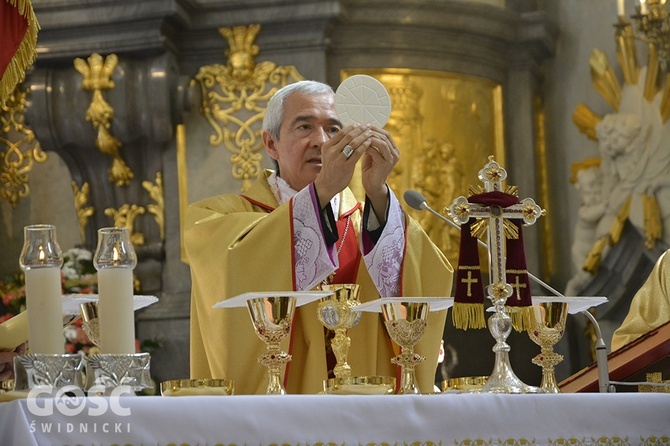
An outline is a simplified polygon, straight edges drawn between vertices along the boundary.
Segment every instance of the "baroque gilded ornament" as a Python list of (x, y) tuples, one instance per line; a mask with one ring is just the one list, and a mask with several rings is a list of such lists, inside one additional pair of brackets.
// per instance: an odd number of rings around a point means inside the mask
[[(573, 247), (573, 262), (583, 270), (572, 281), (577, 293), (597, 269), (610, 246), (620, 241), (624, 225), (627, 221), (644, 236), (646, 249), (653, 249), (659, 240), (670, 245), (670, 158), (667, 146), (670, 130), (666, 123), (670, 117), (670, 83), (662, 73), (663, 69), (658, 52), (653, 45), (649, 44), (647, 66), (638, 64), (634, 34), (630, 22), (621, 17), (615, 27), (616, 52), (624, 83), (619, 81), (605, 54), (594, 48), (589, 61), (593, 86), (614, 110), (602, 117), (585, 105), (579, 103), (573, 115), (573, 120), (581, 132), (589, 138), (597, 141), (600, 156), (595, 163), (590, 158), (573, 165), (573, 181), (582, 196)], [(580, 250), (580, 246), (591, 246), (590, 250)]]
[(142, 183), (143, 188), (149, 193), (150, 197), (154, 200), (155, 204), (148, 204), (146, 208), (148, 212), (154, 215), (154, 219), (159, 227), (161, 240), (165, 239), (164, 205), (164, 195), (162, 177), (161, 172), (156, 172), (156, 180), (155, 184), (145, 180)]
[(20, 199), (30, 195), (29, 176), (35, 161), (41, 163), (47, 161), (47, 153), (43, 152), (32, 130), (25, 126), (23, 113), (26, 107), (26, 92), (23, 91), (17, 86), (0, 107), (0, 147), (2, 158), (2, 164), (0, 168), (0, 197), (8, 201), (15, 209)]
[(101, 153), (109, 155), (113, 158), (112, 166), (109, 170), (109, 181), (117, 186), (127, 186), (134, 175), (120, 155), (119, 150), (122, 144), (110, 132), (111, 122), (114, 116), (114, 109), (107, 103), (102, 94), (103, 90), (113, 89), (115, 85), (111, 77), (118, 65), (118, 56), (112, 53), (104, 59), (101, 55), (94, 53), (85, 61), (79, 58), (74, 60), (74, 67), (83, 77), (82, 86), (84, 90), (93, 91), (92, 101), (86, 113), (86, 120), (92, 122), (93, 126), (97, 131), (96, 146)]
[(84, 245), (86, 243), (85, 228), (87, 226), (89, 218), (93, 215), (95, 211), (93, 207), (87, 206), (90, 192), (90, 186), (88, 182), (86, 182), (79, 188), (76, 182), (72, 181), (71, 185), (73, 190), (75, 210), (76, 210), (81, 240)]
[(113, 218), (115, 227), (120, 227), (127, 228), (130, 235), (130, 241), (135, 246), (140, 246), (145, 244), (145, 238), (144, 234), (134, 232), (133, 228), (137, 216), (145, 214), (146, 210), (144, 207), (136, 204), (131, 205), (126, 203), (122, 205), (119, 209), (109, 208), (105, 209), (104, 214)]
[(212, 146), (223, 144), (231, 154), (232, 172), (234, 178), (242, 181), (241, 191), (245, 191), (260, 174), (262, 155), (259, 151), (263, 148), (261, 127), (267, 102), (278, 89), (287, 84), (303, 79), (294, 66), (278, 66), (272, 62), (267, 61), (256, 64), (255, 59), (259, 52), (259, 47), (253, 42), (261, 29), (259, 24), (218, 29), (222, 36), (227, 39), (230, 48), (225, 53), (228, 57), (227, 65), (215, 64), (201, 67), (198, 73), (191, 83), (200, 85), (202, 96), (201, 112), (216, 132), (210, 136), (209, 141)]

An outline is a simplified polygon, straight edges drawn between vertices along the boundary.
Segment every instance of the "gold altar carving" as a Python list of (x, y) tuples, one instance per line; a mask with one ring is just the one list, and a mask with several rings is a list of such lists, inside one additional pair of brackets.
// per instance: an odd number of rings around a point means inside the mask
[[(638, 63), (633, 31), (629, 22), (620, 17), (616, 27), (615, 37), (617, 58), (623, 77), (624, 85), (620, 83), (607, 57), (601, 50), (593, 49), (589, 62), (593, 86), (615, 111), (612, 115), (624, 119), (631, 115), (634, 119), (644, 119), (641, 112), (633, 116), (631, 110), (621, 111), (622, 95), (626, 86), (639, 86), (640, 91), (638, 100), (641, 107), (658, 107), (663, 125), (670, 119), (670, 84), (665, 77), (660, 75), (659, 55), (653, 46), (649, 45), (647, 66), (643, 67)], [(610, 218), (609, 234), (598, 234), (594, 240), (585, 240), (581, 242), (591, 243), (591, 248), (584, 261), (582, 269), (590, 273), (595, 273), (608, 246), (618, 244), (625, 223), (629, 218), (633, 196), (638, 193), (633, 189), (616, 193), (621, 197), (605, 212), (611, 212), (601, 218)], [(649, 249), (654, 249), (657, 241), (668, 237), (663, 232), (663, 223), (657, 198), (653, 188), (646, 188), (639, 196), (640, 207), (643, 214), (643, 230), (645, 237), (645, 246)], [(604, 118), (595, 113), (586, 104), (579, 104), (573, 114), (573, 121), (582, 133), (601, 144), (618, 144), (622, 142), (601, 142), (597, 135), (597, 128), (604, 123)], [(616, 157), (621, 155), (615, 152), (618, 148), (606, 146), (605, 151), (614, 153), (609, 155), (613, 160), (605, 160), (612, 165), (626, 161), (621, 157), (617, 162)], [(573, 167), (573, 179), (576, 178), (576, 170), (593, 166), (576, 163)], [(631, 184), (635, 179), (622, 177), (615, 180), (618, 184), (627, 181)], [(629, 172), (619, 173), (621, 168), (617, 167), (619, 176), (629, 174), (635, 168), (628, 165)], [(639, 177), (651, 179), (651, 174), (642, 172)], [(609, 190), (603, 190), (605, 201), (608, 194), (615, 195)], [(639, 163), (655, 164), (645, 159)], [(653, 156), (646, 153), (649, 149), (645, 148), (644, 156)], [(653, 169), (660, 169), (656, 164)], [(601, 160), (603, 155), (601, 147)]]
[(74, 200), (74, 204), (76, 212), (82, 245), (86, 243), (85, 229), (88, 223), (89, 218), (94, 214), (95, 210), (94, 208), (88, 205), (90, 190), (90, 184), (86, 182), (79, 188), (75, 181), (72, 181), (71, 185), (72, 185)]
[(222, 144), (231, 153), (232, 173), (233, 177), (242, 181), (241, 191), (244, 192), (260, 174), (263, 148), (261, 127), (267, 101), (282, 86), (303, 79), (294, 66), (277, 66), (274, 62), (266, 61), (256, 64), (255, 59), (260, 50), (254, 41), (261, 28), (258, 23), (247, 26), (237, 26), (230, 28), (220, 28), (219, 32), (228, 42), (230, 48), (225, 53), (228, 57), (227, 65), (215, 64), (201, 67), (191, 84), (197, 83), (200, 87), (202, 95), (201, 112), (215, 131), (208, 140), (213, 147)]
[(16, 208), (18, 201), (22, 198), (28, 197), (30, 193), (29, 176), (35, 162), (45, 162), (47, 158), (47, 153), (43, 151), (33, 131), (24, 124), (24, 111), (26, 107), (26, 98), (28, 91), (22, 91), (18, 85), (0, 106), (0, 147), (2, 158), (2, 166), (0, 166), (0, 196), (11, 204), (12, 208)]
[(659, 385), (642, 384), (638, 386), (638, 392), (651, 392), (666, 393), (670, 393), (670, 380), (662, 380), (662, 372), (653, 372), (651, 373), (646, 373), (646, 377), (645, 381), (649, 383), (654, 383)]
[(84, 90), (93, 91), (92, 101), (86, 113), (86, 120), (92, 122), (93, 126), (97, 131), (96, 146), (101, 153), (109, 155), (113, 158), (112, 165), (108, 172), (110, 182), (118, 186), (127, 186), (134, 175), (119, 153), (122, 143), (110, 133), (111, 122), (114, 116), (114, 109), (107, 103), (102, 94), (103, 90), (113, 89), (115, 85), (111, 77), (119, 63), (117, 54), (111, 54), (104, 58), (99, 54), (94, 53), (85, 61), (80, 58), (74, 59), (74, 67), (83, 77), (82, 86)]
[[(535, 131), (536, 135), (535, 140), (535, 149), (537, 156), (538, 163), (537, 168), (537, 182), (539, 186), (539, 201), (545, 203), (550, 203), (548, 176), (549, 176), (549, 168), (547, 160), (546, 129), (546, 115), (544, 109), (544, 104), (541, 95), (536, 95), (533, 102), (534, 109)], [(554, 259), (554, 241), (552, 226), (552, 219), (545, 218), (539, 223), (543, 248), (543, 252), (546, 253), (545, 260), (543, 267), (544, 278), (551, 278), (556, 270)], [(551, 212), (550, 206), (545, 206), (545, 210), (549, 213)]]
[(130, 234), (130, 241), (135, 246), (141, 246), (145, 244), (145, 239), (144, 234), (133, 231), (134, 225), (137, 216), (145, 214), (146, 210), (144, 207), (136, 204), (123, 204), (120, 208), (116, 209), (112, 208), (108, 208), (104, 210), (105, 215), (113, 217), (115, 227), (122, 227), (127, 228)]
[(156, 183), (151, 183), (150, 181), (146, 180), (142, 182), (143, 188), (149, 193), (150, 197), (154, 200), (154, 204), (148, 204), (146, 208), (148, 212), (154, 215), (154, 219), (159, 227), (161, 240), (165, 240), (164, 202), (164, 192), (161, 172), (156, 172)]
[[(356, 74), (364, 74), (374, 77), (384, 85), (391, 98), (392, 112), (385, 129), (391, 133), (401, 151), (400, 159), (389, 179), (389, 183), (394, 190), (418, 189), (427, 199), (428, 205), (445, 214), (444, 208), (456, 197), (467, 192), (467, 185), (477, 181), (476, 173), (464, 166), (483, 165), (491, 154), (504, 164), (505, 156), (503, 132), (502, 96), (500, 84), (488, 80), (472, 76), (432, 71), (390, 68), (382, 69), (352, 69), (341, 70), (341, 80)], [(408, 212), (419, 221), (431, 238), (453, 264), (458, 258), (458, 232), (437, 219), (431, 214), (407, 208)], [(351, 187), (360, 200), (365, 194), (360, 188)], [(354, 180), (353, 185), (361, 183)]]

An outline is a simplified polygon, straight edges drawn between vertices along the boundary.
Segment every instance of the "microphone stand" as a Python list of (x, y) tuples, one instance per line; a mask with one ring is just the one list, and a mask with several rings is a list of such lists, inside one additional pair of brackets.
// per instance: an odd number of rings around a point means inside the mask
[[(614, 387), (610, 385), (607, 358), (607, 349), (598, 323), (595, 317), (587, 309), (580, 312), (585, 315), (591, 322), (595, 328), (597, 337), (595, 352), (598, 374), (599, 392), (602, 393), (614, 392)], [(460, 225), (444, 216), (430, 207), (423, 196), (419, 193), (415, 191), (407, 191), (404, 198), (408, 205), (417, 210), (426, 210), (456, 229), (460, 229)], [(565, 297), (564, 295), (550, 286), (540, 279), (527, 271), (529, 278), (558, 297)], [(480, 239), (477, 239), (478, 244), (488, 250), (488, 245)], [(408, 201), (408, 192), (413, 192), (410, 196)], [(416, 201), (423, 200), (419, 203), (410, 203)]]

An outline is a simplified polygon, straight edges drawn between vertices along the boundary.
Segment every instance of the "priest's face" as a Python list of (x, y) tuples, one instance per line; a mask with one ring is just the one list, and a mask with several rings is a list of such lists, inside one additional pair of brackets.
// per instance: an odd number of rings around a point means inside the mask
[(314, 181), (321, 169), (321, 146), (336, 133), (341, 130), (342, 125), (338, 118), (335, 110), (334, 97), (333, 93), (327, 93), (315, 95), (308, 95), (300, 93), (293, 93), (285, 99), (283, 118), (278, 139), (273, 138), (268, 132), (263, 135), (267, 153), (278, 162), (280, 175), (292, 188), (299, 191), (310, 183)]

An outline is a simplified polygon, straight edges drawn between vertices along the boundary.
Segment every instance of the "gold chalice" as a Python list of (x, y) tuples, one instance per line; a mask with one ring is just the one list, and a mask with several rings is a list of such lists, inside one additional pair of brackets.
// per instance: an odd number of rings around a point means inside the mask
[(258, 362), (267, 367), (269, 375), (269, 381), (266, 394), (281, 395), (286, 393), (281, 381), (281, 370), (291, 359), (291, 354), (281, 351), (280, 344), (289, 334), (295, 312), (296, 298), (292, 296), (275, 296), (254, 298), (247, 300), (247, 306), (257, 335), (267, 345), (267, 352), (259, 357)]
[(347, 356), (351, 341), (347, 334), (347, 330), (357, 325), (361, 317), (361, 312), (351, 310), (359, 305), (359, 285), (355, 284), (322, 285), (323, 291), (333, 291), (332, 295), (322, 298), (317, 307), (317, 318), (326, 328), (335, 332), (335, 336), (331, 341), (331, 346), (337, 362), (334, 368), (334, 374), (337, 379), (347, 381), (351, 376), (351, 369), (347, 362)]
[(528, 330), (528, 334), (532, 341), (541, 347), (541, 353), (533, 358), (532, 362), (542, 368), (542, 379), (540, 388), (547, 393), (559, 393), (561, 392), (557, 384), (554, 372), (554, 367), (561, 362), (565, 357), (553, 351), (553, 346), (563, 337), (568, 311), (568, 302), (562, 302), (554, 301), (552, 302), (533, 303), (533, 307), (535, 322), (534, 327)]
[(401, 346), (401, 353), (392, 359), (391, 363), (401, 366), (401, 383), (397, 394), (420, 394), (415, 375), (415, 366), (426, 359), (414, 352), (414, 347), (424, 335), (427, 325), (427, 318), (429, 311), (429, 304), (425, 302), (391, 302), (382, 304), (382, 312), (387, 330), (392, 339)]

